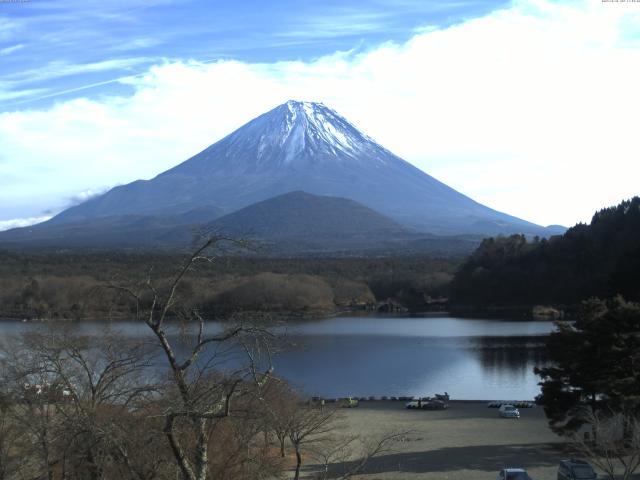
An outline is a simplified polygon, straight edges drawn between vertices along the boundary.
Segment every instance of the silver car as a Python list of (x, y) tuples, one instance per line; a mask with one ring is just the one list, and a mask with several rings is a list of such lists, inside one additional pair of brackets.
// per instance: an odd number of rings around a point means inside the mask
[(502, 404), (499, 409), (499, 413), (500, 417), (507, 418), (520, 418), (520, 413), (518, 409), (514, 405), (506, 404)]
[(533, 480), (528, 474), (525, 469), (521, 468), (505, 468), (500, 471), (498, 475), (497, 480)]

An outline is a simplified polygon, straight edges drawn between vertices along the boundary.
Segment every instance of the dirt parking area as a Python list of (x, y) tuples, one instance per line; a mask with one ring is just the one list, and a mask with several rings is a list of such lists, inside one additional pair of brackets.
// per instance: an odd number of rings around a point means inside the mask
[(407, 479), (494, 480), (502, 467), (525, 467), (534, 480), (555, 480), (559, 460), (568, 456), (565, 441), (550, 431), (542, 408), (521, 409), (521, 419), (499, 418), (497, 409), (487, 407), (487, 402), (449, 402), (449, 409), (441, 411), (406, 410), (402, 401), (377, 401), (372, 402), (361, 402), (359, 408), (345, 409), (346, 428), (352, 433), (365, 437), (374, 438), (393, 431), (410, 431), (407, 435), (394, 443), (393, 451), (375, 458), (368, 464), (365, 474), (358, 477), (369, 479)]

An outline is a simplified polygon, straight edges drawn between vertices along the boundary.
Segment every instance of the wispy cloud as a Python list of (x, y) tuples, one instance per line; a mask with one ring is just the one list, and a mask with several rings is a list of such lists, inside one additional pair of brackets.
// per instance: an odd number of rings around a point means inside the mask
[(8, 102), (26, 98), (30, 100), (37, 98), (42, 98), (48, 90), (46, 89), (35, 89), (13, 90), (3, 90), (0, 85), (0, 102)]
[(110, 50), (114, 52), (125, 51), (129, 51), (141, 49), (146, 49), (151, 47), (155, 47), (166, 42), (160, 38), (146, 37), (143, 38), (137, 38), (128, 40), (120, 44), (112, 46)]
[(0, 15), (0, 41), (6, 41), (11, 39), (17, 34), (24, 29), (24, 21), (6, 16)]
[[(126, 58), (83, 64), (71, 64), (64, 62), (52, 62), (40, 68), (21, 71), (4, 76), (4, 80), (0, 80), (0, 101), (5, 109), (41, 100), (48, 99), (101, 87), (111, 84), (122, 83), (128, 78), (147, 74), (146, 68), (140, 73), (135, 73), (134, 67), (150, 64), (152, 60), (148, 58)], [(61, 78), (93, 73), (105, 73), (110, 71), (125, 72), (129, 71), (133, 73), (96, 82), (85, 83), (72, 88), (55, 89), (48, 86), (44, 88), (43, 84), (48, 85), (50, 81)], [(28, 85), (35, 85), (37, 88), (29, 88)]]
[(9, 81), (22, 82), (20, 83), (45, 81), (74, 75), (121, 70), (128, 70), (134, 67), (144, 64), (150, 64), (154, 59), (143, 57), (138, 57), (134, 58), (126, 58), (105, 60), (96, 62), (75, 64), (64, 61), (53, 61), (36, 68), (16, 72), (3, 76)]
[(107, 187), (103, 187), (99, 188), (89, 188), (82, 191), (73, 195), (67, 199), (67, 203), (66, 208), (77, 205), (91, 199), (103, 194), (110, 189)]
[(350, 9), (346, 11), (338, 12), (330, 16), (315, 16), (311, 18), (301, 17), (291, 23), (294, 28), (284, 29), (275, 36), (287, 38), (291, 37), (298, 38), (322, 38), (349, 35), (347, 36), (353, 36), (377, 30), (381, 30), (388, 20), (388, 16), (382, 12), (353, 11)]
[(285, 24), (277, 36), (303, 39), (330, 38), (345, 36), (351, 37), (374, 32), (413, 31), (417, 33), (423, 33), (425, 27), (419, 28), (413, 27), (407, 30), (406, 17), (413, 15), (417, 22), (424, 18), (431, 18), (441, 26), (451, 23), (455, 17), (447, 18), (447, 13), (454, 11), (474, 11), (482, 2), (471, 0), (428, 2), (421, 0), (379, 0), (365, 5), (360, 5), (356, 8), (347, 3), (340, 7), (332, 9), (331, 14), (321, 13), (310, 14), (306, 12), (302, 13), (288, 24)]
[(36, 217), (31, 217), (14, 219), (6, 220), (0, 220), (0, 231), (3, 231), (15, 228), (24, 227), (43, 222), (50, 219), (52, 216), (40, 216)]
[(37, 101), (59, 97), (65, 95), (76, 93), (111, 84), (120, 83), (127, 83), (133, 76), (127, 76), (83, 85), (74, 88), (52, 91), (49, 89), (38, 89), (15, 91), (4, 91), (0, 90), (0, 101), (5, 101), (4, 108), (11, 108), (19, 105), (30, 104)]
[(23, 44), (18, 44), (0, 49), (0, 56), (5, 56), (20, 50), (24, 48), (26, 46)]

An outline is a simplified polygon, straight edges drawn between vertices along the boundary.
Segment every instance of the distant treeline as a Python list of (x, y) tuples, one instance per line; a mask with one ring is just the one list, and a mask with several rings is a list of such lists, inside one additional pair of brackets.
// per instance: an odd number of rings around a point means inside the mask
[[(430, 307), (431, 299), (444, 297), (459, 260), (417, 257), (367, 258), (274, 258), (218, 257), (213, 263), (203, 262), (181, 286), (180, 291), (185, 306), (197, 307), (210, 315), (231, 315), (237, 312), (253, 311), (302, 314), (332, 312), (349, 309), (374, 309), (385, 303), (411, 310), (422, 310)], [(30, 252), (0, 251), (0, 317), (80, 319), (127, 318), (132, 314), (130, 303), (108, 285), (142, 285), (149, 276), (160, 285), (174, 275), (186, 256), (148, 253), (51, 251), (36, 253)]]
[(572, 306), (589, 297), (610, 298), (619, 293), (629, 300), (640, 301), (640, 197), (635, 197), (614, 207), (604, 209), (596, 213), (589, 225), (579, 224), (567, 231), (564, 235), (543, 239), (536, 238), (531, 241), (520, 235), (485, 239), (478, 248), (459, 269), (450, 287), (451, 301), (457, 305), (522, 305), (549, 304)]

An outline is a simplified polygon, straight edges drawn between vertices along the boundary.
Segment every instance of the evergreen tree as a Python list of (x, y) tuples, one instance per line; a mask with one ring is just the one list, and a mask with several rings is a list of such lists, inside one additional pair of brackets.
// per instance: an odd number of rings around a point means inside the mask
[(452, 303), (459, 305), (521, 305), (549, 304), (575, 306), (584, 299), (596, 296), (609, 298), (619, 293), (634, 301), (640, 301), (640, 196), (597, 212), (589, 225), (579, 224), (571, 228), (563, 235), (537, 241), (529, 241), (522, 235), (486, 239), (464, 263), (456, 274), (450, 289)]
[(541, 393), (537, 398), (537, 403), (543, 406), (551, 427), (556, 433), (567, 434), (575, 431), (585, 422), (582, 414), (584, 407), (590, 407), (593, 412), (601, 410), (621, 412), (637, 417), (640, 413), (640, 304), (628, 302), (619, 296), (607, 302), (595, 299), (583, 303), (583, 313), (575, 325), (568, 322), (557, 322), (557, 330), (550, 335), (548, 349), (553, 366), (534, 369), (541, 378)]

